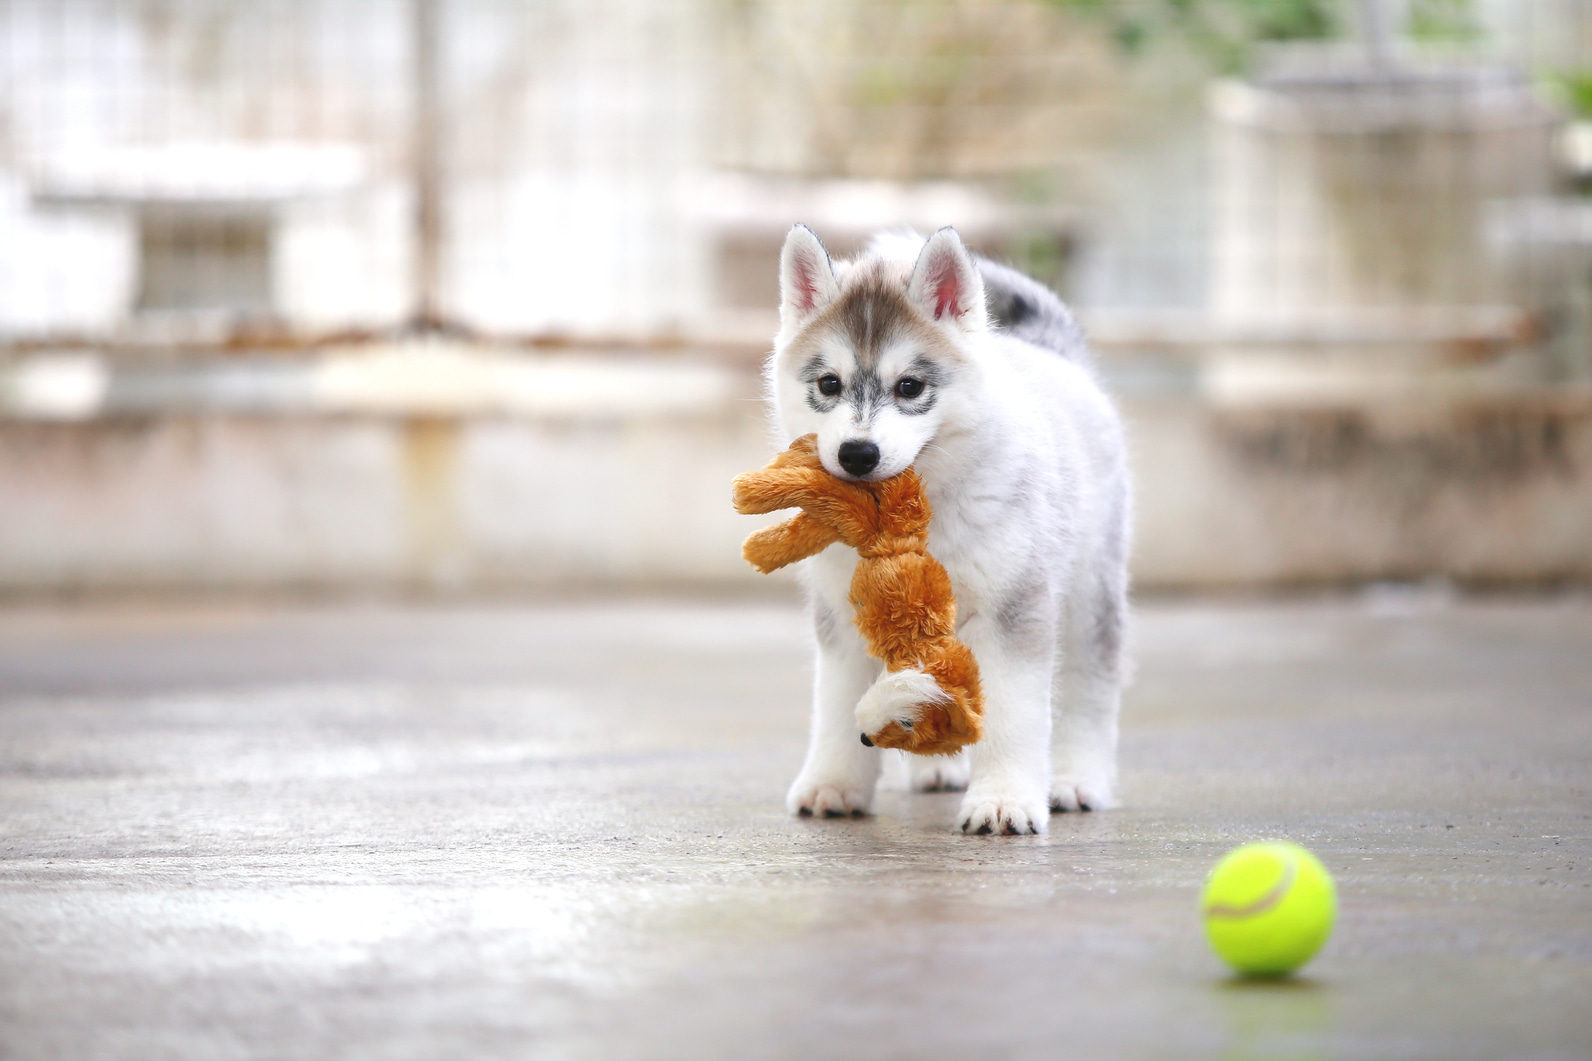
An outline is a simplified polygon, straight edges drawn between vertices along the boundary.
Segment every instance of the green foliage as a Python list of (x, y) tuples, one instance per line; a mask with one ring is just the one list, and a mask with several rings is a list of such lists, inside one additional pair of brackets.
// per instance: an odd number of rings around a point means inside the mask
[(1575, 71), (1557, 73), (1552, 77), (1553, 87), (1566, 106), (1580, 119), (1592, 119), (1592, 68)]
[(1411, 0), (1408, 15), (1408, 33), (1414, 40), (1437, 44), (1470, 44), (1481, 38), (1481, 31), (1473, 10), (1473, 0)]
[[(1249, 65), (1254, 45), (1262, 42), (1331, 38), (1341, 33), (1337, 0), (1048, 0), (1056, 6), (1105, 21), (1111, 37), (1126, 55), (1142, 54), (1157, 38), (1179, 36), (1205, 55), (1221, 73), (1237, 73)], [(1468, 0), (1449, 0), (1462, 6)]]
[(1252, 40), (1275, 41), (1330, 38), (1337, 33), (1336, 4), (1328, 0), (1229, 0), (1241, 10)]

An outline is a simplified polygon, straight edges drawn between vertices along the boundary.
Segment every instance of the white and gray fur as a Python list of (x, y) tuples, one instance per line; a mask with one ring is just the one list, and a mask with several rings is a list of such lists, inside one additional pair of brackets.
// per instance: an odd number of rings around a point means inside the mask
[[(915, 466), (934, 509), (929, 550), (948, 570), (958, 602), (958, 635), (976, 653), (986, 695), (985, 738), (954, 759), (908, 757), (913, 783), (923, 789), (966, 788), (957, 824), (966, 833), (1043, 833), (1051, 812), (1098, 810), (1114, 803), (1118, 708), (1124, 675), (1130, 487), (1120, 420), (1093, 375), (1083, 335), (1057, 296), (1017, 271), (971, 256), (953, 229), (929, 237), (885, 236), (854, 262), (833, 262), (814, 232), (798, 224), (787, 238), (781, 260), (781, 325), (768, 367), (769, 397), (784, 441), (815, 431), (826, 468), (844, 477), (876, 480)], [(915, 672), (884, 678), (852, 626), (848, 590), (856, 556), (837, 545), (801, 565), (818, 642), (809, 752), (787, 799), (791, 812), (824, 816), (870, 812), (884, 754), (859, 739), (893, 718), (908, 718), (928, 676)], [(858, 473), (857, 452), (877, 447), (877, 465)], [(852, 471), (842, 463), (841, 444), (850, 443)]]

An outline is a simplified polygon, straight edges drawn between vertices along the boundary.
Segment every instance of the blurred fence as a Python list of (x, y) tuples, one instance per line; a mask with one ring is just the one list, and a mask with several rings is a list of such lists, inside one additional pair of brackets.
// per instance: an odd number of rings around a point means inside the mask
[[(1134, 314), (1209, 313), (1218, 321), (1308, 332), (1340, 309), (1373, 310), (1352, 326), (1382, 334), (1423, 310), (1414, 328), (1489, 338), (1513, 307), (1538, 328), (1584, 328), (1589, 201), (1572, 194), (1590, 167), (1587, 126), (1571, 124), (1592, 75), (1592, 6), (1583, 0), (1414, 2), (1084, 0), (599, 0), (3, 0), (0, 4), (0, 334), (14, 341), (83, 336), (211, 341), (241, 333), (293, 337), (429, 321), (492, 334), (700, 334), (759, 319), (774, 297), (770, 250), (798, 216), (846, 251), (879, 226), (958, 224), (979, 247), (1035, 270), (1104, 318), (1106, 340)], [(1376, 44), (1374, 13), (1397, 24)]]

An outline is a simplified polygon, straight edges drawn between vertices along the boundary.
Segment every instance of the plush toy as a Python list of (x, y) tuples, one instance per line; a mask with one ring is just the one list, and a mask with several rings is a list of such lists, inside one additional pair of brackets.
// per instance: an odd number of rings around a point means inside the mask
[(787, 520), (754, 533), (744, 542), (743, 555), (759, 572), (768, 573), (842, 542), (860, 555), (849, 589), (855, 624), (872, 655), (884, 662), (887, 672), (918, 670), (932, 677), (943, 695), (910, 705), (875, 733), (863, 733), (863, 743), (926, 755), (948, 755), (981, 739), (983, 702), (977, 663), (967, 646), (955, 638), (955, 603), (948, 573), (925, 549), (932, 510), (912, 469), (880, 482), (858, 482), (839, 479), (822, 467), (812, 434), (797, 440), (762, 470), (743, 474), (734, 479), (733, 504), (742, 514), (761, 514), (799, 506), (801, 512)]

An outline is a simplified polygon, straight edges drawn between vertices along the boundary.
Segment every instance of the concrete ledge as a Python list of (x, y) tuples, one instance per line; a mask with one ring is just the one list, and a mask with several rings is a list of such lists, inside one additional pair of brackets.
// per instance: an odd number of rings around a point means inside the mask
[(1227, 407), (1177, 400), (1131, 402), (1126, 405), (1138, 473), (1140, 527), (1135, 569), (1140, 585), (1198, 587), (1301, 585), (1443, 577), (1479, 584), (1535, 584), (1592, 579), (1592, 402), (1586, 394), (1561, 393), (1433, 402), (1402, 400), (1321, 405)]
[[(576, 382), (522, 362), (478, 370), (471, 386), (425, 387), (424, 361), (377, 360), (363, 383), (348, 362), (322, 364), (320, 391), (284, 376), (265, 389), (231, 383), (156, 387), (111, 381), (96, 411), (75, 420), (0, 415), (0, 592), (23, 594), (151, 589), (418, 588), (448, 591), (606, 584), (694, 584), (759, 591), (786, 583), (757, 576), (738, 557), (741, 539), (758, 524), (729, 509), (728, 481), (765, 461), (771, 452), (753, 372), (698, 365), (610, 364)], [(1240, 403), (1211, 398), (1197, 382), (1185, 389), (1133, 386), (1123, 400), (1139, 484), (1136, 580), (1141, 587), (1246, 588), (1440, 577), (1483, 583), (1522, 584), (1592, 580), (1592, 394), (1567, 390), (1421, 400), (1399, 393), (1302, 405), (1271, 398)], [(218, 396), (274, 396), (269, 410)], [(636, 393), (662, 395), (651, 408)]]
[(76, 423), (0, 423), (0, 590), (34, 591), (152, 588), (315, 587), (377, 585), (457, 589), (503, 584), (669, 583), (756, 579), (739, 558), (739, 541), (752, 527), (728, 507), (729, 479), (766, 459), (768, 447), (756, 416), (604, 423), (516, 419), (511, 417), (168, 415), (108, 418)]

